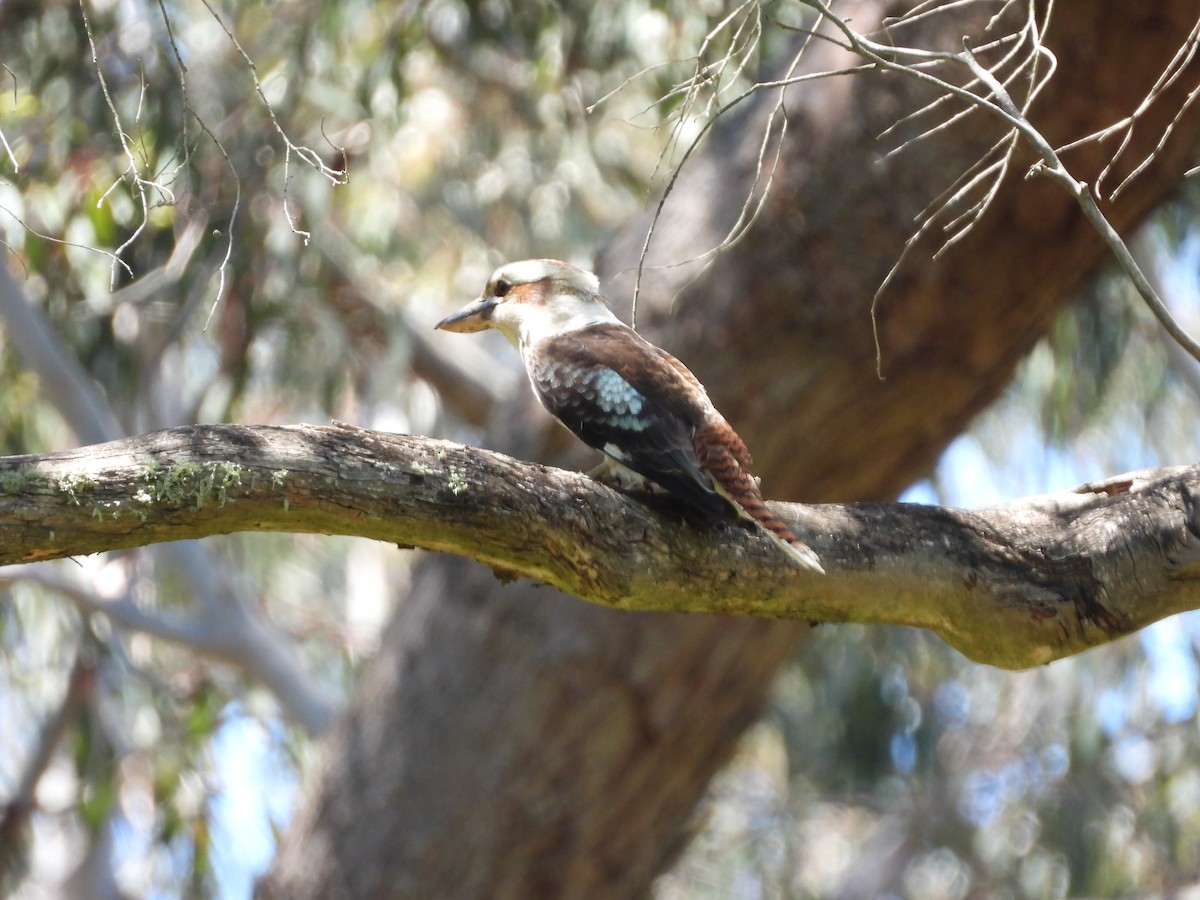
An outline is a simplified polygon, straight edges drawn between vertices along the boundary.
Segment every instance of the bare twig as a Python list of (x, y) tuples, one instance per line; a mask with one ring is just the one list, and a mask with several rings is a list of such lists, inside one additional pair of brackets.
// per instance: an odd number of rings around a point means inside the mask
[[(1054, 4), (1048, 4), (1044, 18), (1038, 22), (1031, 3), (1025, 27), (1034, 30), (1031, 36), (1035, 53), (1047, 60), (1051, 67), (1041, 79), (1034, 78), (1022, 105), (1016, 104), (993, 70), (980, 63), (970, 41), (964, 37), (964, 51), (955, 53), (881, 45), (858, 33), (834, 14), (825, 0), (804, 0), (841, 32), (849, 48), (882, 69), (894, 71), (931, 84), (948, 95), (953, 95), (998, 118), (1033, 147), (1041, 159), (1029, 174), (1046, 174), (1059, 183), (1075, 198), (1085, 216), (1108, 246), (1144, 301), (1170, 335), (1196, 359), (1200, 361), (1200, 344), (1179, 325), (1138, 266), (1127, 246), (1099, 208), (1089, 187), (1073, 177), (1061, 161), (1057, 152), (1027, 118), (1028, 109), (1053, 73), (1054, 56), (1040, 41)], [(981, 95), (898, 59), (920, 62), (948, 61), (966, 66), (986, 92)], [(998, 182), (1006, 174), (1012, 151), (1010, 144), (999, 167), (992, 166), (988, 170), (997, 180), (983, 201), (967, 212), (966, 224), (950, 240), (961, 238), (986, 210)], [(1190, 59), (1196, 48), (1191, 34), (1176, 59)], [(1166, 85), (1178, 75), (1171, 65), (1159, 80)], [(878, 290), (885, 289), (895, 271), (894, 267)], [(906, 252), (921, 234), (921, 229), (906, 246)], [(876, 331), (877, 366), (881, 354)], [(950, 199), (957, 200), (965, 196), (960, 190)], [(977, 176), (967, 187), (980, 183)]]
[(110, 92), (100, 62), (90, 21), (88, 17), (85, 0), (80, 0), (79, 7), (91, 54), (93, 68), (113, 121), (114, 130), (128, 163), (124, 172), (97, 201), (97, 206), (102, 205), (113, 190), (127, 177), (132, 185), (132, 191), (140, 206), (142, 218), (132, 232), (113, 253), (113, 262), (110, 268), (110, 284), (115, 285), (117, 277), (117, 263), (124, 251), (136, 241), (148, 225), (150, 204), (147, 189), (158, 190), (165, 204), (175, 204), (174, 194), (166, 184), (142, 176), (139, 162), (133, 150)]
[[(247, 66), (256, 92), (268, 114), (275, 129), (285, 143), (285, 171), (292, 153), (297, 155), (315, 171), (336, 185), (347, 183), (348, 173), (344, 170), (335, 169), (325, 164), (318, 154), (306, 146), (295, 144), (284, 129), (277, 116), (273, 106), (267, 98), (257, 74), (257, 65), (240, 43), (235, 35), (208, 0), (200, 0), (231, 42)], [(288, 220), (294, 231), (307, 242), (310, 233), (295, 228), (292, 216), (288, 213)], [(287, 186), (285, 177), (284, 197), (285, 213), (287, 213)]]
[(218, 282), (215, 295), (204, 325), (206, 331), (225, 293), (226, 277), (233, 249), (236, 224), (240, 210), (242, 197), (242, 180), (225, 146), (195, 109), (189, 98), (186, 65), (175, 38), (173, 26), (163, 0), (157, 1), (174, 59), (177, 65), (182, 104), (187, 113), (183, 122), (183, 134), (181, 143), (185, 154), (179, 166), (186, 165), (190, 156), (187, 116), (194, 118), (201, 129), (221, 154), (234, 181), (235, 197), (228, 224), (225, 229), (225, 251), (218, 268)]
[(1016, 127), (1042, 157), (1042, 162), (1032, 170), (1030, 174), (1046, 174), (1063, 185), (1079, 204), (1085, 216), (1106, 243), (1144, 301), (1171, 336), (1196, 359), (1200, 362), (1200, 344), (1179, 324), (1142, 271), (1128, 247), (1099, 208), (1089, 187), (1073, 177), (1063, 164), (1057, 153), (1039, 132), (1029, 124), (1022, 111), (1018, 110), (1002, 86), (979, 65), (968, 45), (963, 59), (989, 86), (1000, 108), (1016, 123)]
[[(15, 174), (20, 170), (19, 164), (7, 139), (2, 128), (0, 128), (0, 142), (3, 146), (10, 163)], [(13, 105), (16, 106), (18, 81), (15, 74), (10, 67), (0, 62), (0, 65), (13, 81)]]
[[(1121, 142), (1096, 180), (1096, 193), (1102, 195), (1102, 185), (1130, 144), (1137, 124), (1161, 94), (1177, 80), (1194, 58), (1200, 46), (1200, 21), (1197, 21), (1181, 45), (1132, 114), (1112, 127), (1075, 143), (1074, 147), (1093, 138), (1098, 139), (1118, 131), (1124, 131)], [(1180, 118), (1193, 103), (1200, 88), (1191, 91), (1185, 101), (1165, 129), (1156, 145), (1139, 164), (1134, 167), (1111, 193), (1110, 199), (1115, 198), (1127, 184), (1145, 169), (1159, 153), (1172, 133)]]
[[(787, 125), (785, 102), (786, 88), (803, 82), (863, 70), (857, 69), (827, 71), (797, 76), (795, 72), (813, 35), (809, 33), (801, 47), (792, 58), (784, 78), (754, 84), (736, 96), (708, 117), (679, 160), (658, 200), (638, 258), (632, 300), (632, 323), (636, 328), (636, 314), (642, 279), (647, 263), (649, 249), (666, 204), (687, 161), (696, 152), (713, 125), (737, 105), (762, 91), (778, 90), (778, 98), (768, 118), (756, 163), (755, 177), (749, 187), (738, 218), (717, 245), (694, 257), (662, 266), (668, 268), (707, 261), (736, 244), (748, 231), (766, 202), (783, 147), (783, 138)], [(782, 120), (781, 132), (765, 184), (759, 189), (774, 123), (778, 116)]]

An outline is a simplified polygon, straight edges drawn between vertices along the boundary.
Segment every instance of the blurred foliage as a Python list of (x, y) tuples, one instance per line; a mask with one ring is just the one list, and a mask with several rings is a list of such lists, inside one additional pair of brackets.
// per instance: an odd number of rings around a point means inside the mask
[[(777, 686), (769, 716), (746, 738), (740, 759), (715, 783), (701, 829), (681, 867), (660, 882), (660, 896), (782, 896), (1029, 897), (1172, 895), (1195, 878), (1200, 745), (1195, 722), (1195, 626), (1175, 619), (1152, 629), (1152, 635), (1034, 671), (1011, 674), (967, 663), (928, 634), (902, 629), (824, 628)], [(1142, 643), (1164, 643), (1152, 657), (1143, 653)]]
[[(498, 259), (538, 253), (587, 262), (606, 234), (641, 209), (713, 96), (713, 84), (657, 102), (696, 67), (691, 58), (729, 11), (722, 3), (651, 0), (517, 4), (503, 0), (333, 4), (288, 0), (256, 4), (38, 3), (0, 3), (0, 232), (14, 271), (132, 432), (193, 421), (343, 420), (415, 432), (469, 431), (410, 370), (413, 340), (407, 329), (474, 293)], [(1114, 895), (1175, 892), (1200, 870), (1200, 777), (1194, 619), (1183, 616), (1115, 646), (1029, 673), (1004, 673), (970, 664), (928, 635), (903, 629), (822, 628), (777, 686), (772, 706), (701, 810), (691, 850), (657, 888), (662, 897), (910, 896), (914, 897)], [(305, 737), (284, 727), (277, 702), (229, 666), (78, 611), (54, 585), (21, 580), (0, 592), (0, 797), (11, 797), (41, 725), (57, 711), (77, 649), (96, 634), (100, 685), (38, 786), (25, 894), (63, 878), (99, 829), (112, 829), (115, 877), (131, 896), (239, 894), (267, 857), (310, 749)], [(1049, 490), (1134, 467), (1196, 459), (1195, 371), (1165, 352), (1157, 328), (1116, 277), (1101, 280), (1027, 361), (1008, 395), (957, 443), (920, 497), (958, 503)], [(310, 536), (267, 535), (208, 541), (244, 594), (262, 598), (273, 622), (299, 643), (313, 674), (337, 694), (346, 691), (406, 577), (405, 557), (389, 547)], [(5, 455), (59, 448), (76, 442), (0, 322), (0, 437)], [(187, 610), (190, 587), (140, 554), (69, 563), (74, 581), (103, 599), (127, 597), (155, 615)], [(1150, 246), (1175, 297), (1196, 298), (1195, 196), (1161, 213)], [(754, 18), (743, 18), (708, 40), (705, 63), (735, 55), (717, 87), (741, 84), (787, 35), (767, 29), (759, 55)], [(799, 4), (768, 3), (766, 16), (799, 22)]]

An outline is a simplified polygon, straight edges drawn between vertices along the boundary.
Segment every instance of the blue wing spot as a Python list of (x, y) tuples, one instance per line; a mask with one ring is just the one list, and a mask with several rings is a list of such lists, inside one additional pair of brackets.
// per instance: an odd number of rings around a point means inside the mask
[(645, 429), (649, 423), (641, 414), (645, 406), (645, 398), (616, 372), (606, 368), (589, 370), (583, 378), (583, 382), (587, 385), (589, 395), (605, 413), (609, 415), (614, 426), (627, 430), (640, 431)]
[(581, 367), (548, 361), (538, 367), (537, 378), (552, 391), (569, 391), (598, 409), (609, 426), (624, 430), (641, 432), (650, 426), (646, 398), (614, 370), (602, 367)]

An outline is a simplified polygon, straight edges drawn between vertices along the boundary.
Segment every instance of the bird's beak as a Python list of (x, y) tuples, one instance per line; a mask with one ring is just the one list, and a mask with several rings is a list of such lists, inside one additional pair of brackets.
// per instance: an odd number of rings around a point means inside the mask
[(439, 329), (459, 333), (470, 333), (482, 331), (490, 327), (489, 321), (491, 312), (498, 302), (495, 298), (480, 297), (467, 305), (460, 310), (444, 318), (435, 325), (435, 329)]

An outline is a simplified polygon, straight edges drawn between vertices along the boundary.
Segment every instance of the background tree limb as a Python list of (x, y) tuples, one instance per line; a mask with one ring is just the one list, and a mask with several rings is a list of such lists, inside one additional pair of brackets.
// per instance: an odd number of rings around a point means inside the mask
[[(313, 734), (323, 731), (334, 715), (334, 699), (307, 673), (299, 656), (280, 634), (267, 626), (257, 608), (231, 580), (222, 576), (211, 555), (196, 544), (176, 543), (161, 548), (161, 559), (180, 573), (197, 602), (185, 621), (158, 621), (157, 633), (182, 641), (196, 640), (196, 646), (239, 666), (272, 689), (291, 718)], [(38, 373), (43, 390), (82, 443), (94, 443), (118, 439), (123, 428), (98, 384), (90, 378), (47, 321), (43, 310), (31, 302), (4, 264), (6, 255), (0, 250), (0, 317), (30, 369)], [(130, 611), (128, 619), (149, 620)], [(179, 408), (183, 405), (175, 398), (169, 405)], [(25, 539), (16, 535), (14, 547)], [(71, 479), (59, 486), (70, 487)], [(67, 592), (78, 597), (78, 589)]]

